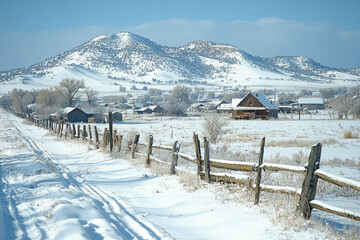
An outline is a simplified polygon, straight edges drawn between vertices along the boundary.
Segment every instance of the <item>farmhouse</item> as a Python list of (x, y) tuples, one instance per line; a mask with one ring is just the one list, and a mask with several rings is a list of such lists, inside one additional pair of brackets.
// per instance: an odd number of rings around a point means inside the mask
[(315, 110), (320, 109), (325, 109), (324, 102), (323, 98), (299, 98), (298, 101), (298, 107), (302, 109)]
[(249, 93), (232, 109), (232, 115), (233, 119), (254, 119), (258, 118), (265, 119), (274, 118), (278, 118), (279, 108), (274, 105), (261, 93)]
[(156, 114), (160, 114), (164, 113), (164, 108), (163, 108), (158, 105), (151, 105), (153, 106), (148, 106), (148, 108), (152, 110), (152, 113)]

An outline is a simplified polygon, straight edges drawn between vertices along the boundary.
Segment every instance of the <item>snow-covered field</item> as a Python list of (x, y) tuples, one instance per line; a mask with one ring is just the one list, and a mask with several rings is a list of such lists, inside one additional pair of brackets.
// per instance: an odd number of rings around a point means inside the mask
[[(293, 228), (281, 221), (277, 224), (272, 221), (265, 200), (255, 207), (242, 197), (241, 188), (227, 194), (238, 197), (239, 201), (229, 200), (219, 197), (224, 192), (224, 185), (200, 183), (197, 189), (189, 191), (181, 182), (181, 176), (169, 175), (155, 175), (141, 164), (124, 159), (126, 156), (114, 157), (83, 142), (73, 140), (66, 142), (45, 130), (31, 125), (24, 121), (0, 109), (0, 161), (1, 165), (0, 206), (0, 239), (240, 239), (328, 239), (330, 234), (326, 230), (300, 218), (301, 227)], [(279, 158), (290, 157), (302, 150), (306, 156), (312, 144), (319, 141), (324, 143), (322, 157), (322, 169), (344, 177), (359, 181), (360, 139), (343, 139), (343, 131), (349, 129), (359, 132), (360, 121), (308, 120), (303, 121), (287, 120), (277, 121), (231, 121), (227, 127), (228, 131), (220, 140), (219, 146), (225, 159), (229, 152), (257, 154), (261, 137), (266, 136), (265, 162), (274, 161)], [(145, 142), (145, 134), (154, 134), (154, 144), (170, 146), (177, 139), (181, 144), (181, 151), (193, 155), (192, 140), (192, 132), (196, 130), (201, 135), (201, 119), (179, 119), (160, 118), (156, 120), (114, 125), (115, 129), (128, 136), (136, 132), (141, 134), (140, 142)], [(323, 194), (331, 204), (359, 212), (360, 207), (359, 196), (351, 193), (347, 195), (340, 192), (339, 195)], [(314, 211), (313, 218), (324, 220), (338, 227), (348, 224), (357, 224), (349, 220)], [(107, 126), (101, 125), (100, 130)]]

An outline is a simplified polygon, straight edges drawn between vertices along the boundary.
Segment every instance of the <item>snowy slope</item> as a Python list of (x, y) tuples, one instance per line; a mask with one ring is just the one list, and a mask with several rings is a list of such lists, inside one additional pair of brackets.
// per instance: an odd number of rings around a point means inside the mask
[[(265, 58), (253, 56), (233, 46), (211, 42), (203, 41), (192, 42), (182, 47), (169, 47), (160, 45), (146, 38), (126, 32), (123, 32), (111, 35), (101, 35), (69, 51), (29, 67), (4, 72), (0, 72), (0, 79), (3, 83), (10, 84), (16, 81), (24, 82), (39, 79), (43, 81), (50, 80), (58, 76), (58, 69), (67, 69), (71, 71), (87, 71), (95, 74), (102, 74), (104, 79), (109, 78), (122, 82), (131, 81), (153, 83), (157, 81), (168, 84), (179, 80), (192, 84), (198, 83), (203, 84), (208, 83), (218, 85), (276, 85), (291, 85), (295, 81), (300, 83), (309, 82), (320, 84), (345, 85), (351, 85), (360, 78), (358, 69), (347, 70), (330, 68), (322, 65), (306, 57), (281, 57)], [(72, 77), (77, 77), (75, 73)]]

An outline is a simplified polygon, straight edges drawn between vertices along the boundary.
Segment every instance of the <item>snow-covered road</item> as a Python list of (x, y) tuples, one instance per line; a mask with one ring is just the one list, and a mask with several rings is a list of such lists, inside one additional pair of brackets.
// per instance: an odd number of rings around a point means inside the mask
[(87, 144), (81, 142), (60, 140), (47, 131), (28, 124), (24, 121), (0, 109), (0, 161), (1, 165), (0, 238), (5, 239), (173, 239), (275, 239), (283, 238), (306, 239), (323, 238), (323, 235), (315, 230), (307, 229), (302, 232), (282, 231), (280, 227), (272, 224), (267, 216), (261, 213), (258, 207), (249, 208), (233, 202), (223, 202), (217, 199), (210, 186), (191, 192), (185, 191), (176, 176), (167, 175), (158, 177), (151, 174), (149, 169), (132, 164), (126, 160), (111, 157)]

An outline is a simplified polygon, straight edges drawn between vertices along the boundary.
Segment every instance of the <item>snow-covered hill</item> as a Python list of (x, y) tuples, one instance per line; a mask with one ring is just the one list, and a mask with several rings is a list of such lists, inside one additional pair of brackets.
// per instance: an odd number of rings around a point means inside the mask
[[(268, 85), (284, 84), (284, 81), (310, 82), (323, 84), (328, 83), (336, 84), (337, 81), (353, 83), (360, 80), (360, 74), (359, 69), (335, 69), (324, 66), (307, 57), (280, 57), (264, 58), (251, 55), (233, 46), (205, 41), (196, 41), (181, 47), (169, 47), (160, 45), (146, 38), (126, 32), (123, 32), (111, 35), (101, 35), (73, 49), (32, 66), (4, 72), (0, 72), (0, 82), (7, 82), (40, 79), (44, 81), (58, 78), (59, 71), (64, 70), (71, 72), (85, 71), (85, 74), (99, 74), (106, 78), (129, 82), (158, 83), (170, 82), (205, 83), (217, 85), (247, 85), (256, 84), (261, 85), (264, 80), (274, 80), (270, 82), (266, 81)], [(74, 75), (68, 74), (68, 77), (77, 77)]]

